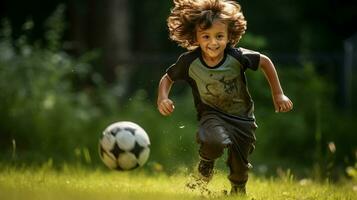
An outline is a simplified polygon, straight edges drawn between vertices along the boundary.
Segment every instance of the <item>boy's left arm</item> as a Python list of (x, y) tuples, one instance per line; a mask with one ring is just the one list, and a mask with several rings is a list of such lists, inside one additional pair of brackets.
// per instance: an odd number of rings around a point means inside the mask
[(275, 112), (286, 112), (290, 111), (293, 107), (293, 104), (291, 100), (286, 96), (285, 96), (281, 87), (277, 73), (273, 63), (272, 62), (268, 57), (262, 54), (261, 53), (259, 65), (263, 71), (267, 80), (268, 80), (271, 89), (275, 110)]

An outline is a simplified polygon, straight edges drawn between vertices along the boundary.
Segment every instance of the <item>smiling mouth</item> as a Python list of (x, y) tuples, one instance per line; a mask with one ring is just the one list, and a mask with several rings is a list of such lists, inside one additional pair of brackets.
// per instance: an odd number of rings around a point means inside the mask
[(214, 51), (218, 50), (219, 48), (220, 47), (212, 48), (208, 47), (209, 50)]

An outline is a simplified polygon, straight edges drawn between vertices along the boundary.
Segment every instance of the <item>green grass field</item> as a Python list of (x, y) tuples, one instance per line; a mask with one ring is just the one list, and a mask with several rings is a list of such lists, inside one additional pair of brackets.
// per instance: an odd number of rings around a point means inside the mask
[(315, 199), (348, 199), (350, 200), (357, 199), (357, 184), (352, 182), (346, 182), (342, 184), (317, 183), (307, 179), (301, 180), (295, 180), (290, 176), (268, 179), (255, 177), (252, 174), (247, 187), (248, 193), (247, 198), (226, 196), (222, 191), (229, 189), (229, 183), (224, 173), (218, 171), (207, 188), (211, 191), (211, 195), (202, 194), (198, 191), (188, 189), (185, 185), (190, 179), (188, 174), (183, 173), (174, 175), (167, 175), (163, 173), (150, 173), (138, 170), (129, 172), (118, 172), (106, 170), (93, 170), (83, 169), (79, 167), (75, 168), (68, 168), (59, 171), (49, 168), (25, 169), (15, 169), (7, 167), (3, 167), (0, 171), (0, 199), (3, 200), (23, 199), (30, 200), (46, 199), (57, 200), (83, 199), (88, 200), (96, 199), (100, 200), (153, 199), (163, 199), (168, 200), (185, 199), (249, 199), (251, 200), (302, 199), (310, 200)]

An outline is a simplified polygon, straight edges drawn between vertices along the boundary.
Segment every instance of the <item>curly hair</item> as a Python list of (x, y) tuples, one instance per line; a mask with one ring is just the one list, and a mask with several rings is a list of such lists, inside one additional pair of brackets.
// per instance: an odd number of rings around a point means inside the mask
[(167, 21), (170, 39), (176, 42), (181, 46), (188, 49), (193, 49), (197, 47), (195, 44), (196, 30), (197, 26), (202, 29), (207, 29), (211, 27), (214, 20), (221, 20), (226, 23), (227, 23), (228, 27), (229, 45), (234, 46), (238, 43), (242, 36), (245, 32), (247, 23), (241, 10), (241, 6), (236, 2), (228, 0), (174, 0), (174, 8), (172, 9)]

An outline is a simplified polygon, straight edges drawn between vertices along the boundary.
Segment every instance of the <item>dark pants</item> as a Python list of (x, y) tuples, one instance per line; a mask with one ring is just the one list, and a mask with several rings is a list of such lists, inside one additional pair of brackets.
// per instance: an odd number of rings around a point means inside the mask
[(227, 164), (230, 170), (228, 178), (233, 185), (239, 185), (248, 181), (248, 170), (252, 167), (248, 161), (248, 155), (254, 150), (255, 136), (254, 132), (257, 127), (254, 120), (245, 120), (234, 117), (228, 116), (218, 112), (208, 112), (210, 113), (205, 113), (201, 116), (199, 129), (197, 133), (197, 141), (200, 145), (199, 154), (203, 159), (214, 160), (222, 156), (225, 148), (228, 148), (228, 155)]

